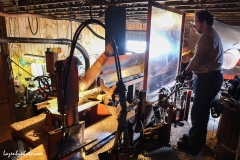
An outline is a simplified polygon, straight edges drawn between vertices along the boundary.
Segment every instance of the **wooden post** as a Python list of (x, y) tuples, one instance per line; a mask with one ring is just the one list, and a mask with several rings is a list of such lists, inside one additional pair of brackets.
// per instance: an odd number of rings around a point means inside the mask
[[(0, 120), (2, 123), (0, 126), (0, 130), (3, 131), (2, 135), (5, 135), (5, 139), (0, 140), (0, 142), (6, 140), (11, 139), (11, 135), (12, 129), (11, 131), (10, 125), (16, 121), (14, 110), (14, 98), (15, 94), (13, 81), (12, 74), (11, 63), (9, 57), (9, 53), (8, 44), (6, 43), (0, 43), (0, 76), (1, 74), (0, 80), (1, 84), (0, 101), (0, 105), (1, 111), (4, 111), (0, 115)], [(6, 28), (5, 17), (0, 17), (0, 37), (7, 37), (7, 32)], [(4, 11), (3, 3), (4, 2), (0, 2), (0, 11)]]
[[(6, 28), (5, 17), (0, 17), (0, 37), (7, 37), (7, 32)], [(8, 44), (6, 43), (1, 43), (0, 46), (0, 52), (1, 52), (5, 54), (9, 54)], [(4, 6), (3, 2), (0, 2), (0, 11), (4, 11)]]

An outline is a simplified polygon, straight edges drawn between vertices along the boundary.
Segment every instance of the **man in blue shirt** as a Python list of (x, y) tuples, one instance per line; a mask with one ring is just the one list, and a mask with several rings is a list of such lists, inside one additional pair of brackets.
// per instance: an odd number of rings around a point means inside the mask
[(193, 57), (189, 64), (184, 71), (179, 74), (176, 79), (185, 78), (188, 74), (192, 72), (195, 76), (193, 83), (193, 91), (194, 95), (193, 100), (193, 104), (191, 112), (191, 118), (192, 126), (190, 129), (188, 134), (183, 134), (182, 140), (178, 141), (178, 148), (195, 154), (199, 152), (205, 144), (206, 142), (207, 126), (209, 118), (210, 112), (211, 102), (215, 97), (220, 90), (222, 85), (223, 79), (222, 67), (223, 61), (223, 49), (221, 40), (218, 34), (213, 27), (214, 19), (210, 12), (206, 10), (202, 10), (195, 13), (193, 27), (200, 36), (196, 44)]

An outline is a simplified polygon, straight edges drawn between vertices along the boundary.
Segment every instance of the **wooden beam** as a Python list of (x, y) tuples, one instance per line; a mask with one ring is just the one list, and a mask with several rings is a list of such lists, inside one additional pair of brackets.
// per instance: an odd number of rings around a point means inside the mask
[[(7, 123), (10, 124), (16, 121), (16, 117), (14, 111), (14, 101), (15, 91), (13, 82), (13, 78), (11, 75), (12, 71), (11, 66), (11, 62), (7, 60), (9, 60), (9, 52), (8, 43), (0, 43), (0, 49), (1, 59), (2, 67), (0, 67), (1, 73), (2, 73), (1, 75), (4, 80), (0, 82), (5, 82), (0, 86), (4, 87), (0, 90), (4, 90), (4, 88), (6, 92), (2, 92), (6, 97), (7, 95), (7, 101), (4, 105), (4, 107), (0, 106), (4, 111), (4, 108), (10, 112), (6, 112), (5, 117), (10, 117), (11, 120), (12, 121)], [(7, 37), (7, 31), (6, 26), (5, 17), (0, 17), (0, 37)], [(4, 5), (2, 1), (0, 1), (0, 11), (4, 10)], [(11, 134), (10, 130), (7, 130), (11, 127), (9, 126), (5, 132), (5, 133), (2, 134)], [(0, 96), (1, 98), (2, 96), (2, 95)], [(4, 73), (5, 75), (2, 74)]]

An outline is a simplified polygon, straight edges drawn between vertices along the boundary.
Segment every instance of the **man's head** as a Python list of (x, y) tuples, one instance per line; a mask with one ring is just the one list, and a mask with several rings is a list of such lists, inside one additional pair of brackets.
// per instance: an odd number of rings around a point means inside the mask
[(213, 26), (214, 20), (213, 16), (212, 15), (209, 11), (205, 10), (200, 10), (202, 11), (195, 12), (194, 20), (194, 24), (193, 26), (195, 30), (198, 34), (202, 34), (206, 32), (207, 30)]

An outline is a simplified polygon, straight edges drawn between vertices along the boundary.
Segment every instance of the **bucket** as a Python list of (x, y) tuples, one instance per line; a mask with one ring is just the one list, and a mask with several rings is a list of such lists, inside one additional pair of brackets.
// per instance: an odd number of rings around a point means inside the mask
[(235, 158), (238, 156), (237, 155), (239, 138), (240, 124), (240, 115), (239, 106), (236, 106), (224, 105), (221, 119), (220, 126), (219, 134), (218, 139), (217, 151), (216, 160), (239, 160)]

